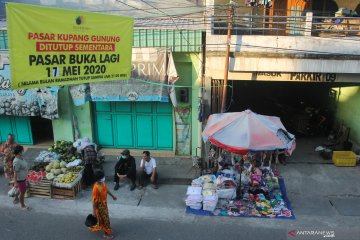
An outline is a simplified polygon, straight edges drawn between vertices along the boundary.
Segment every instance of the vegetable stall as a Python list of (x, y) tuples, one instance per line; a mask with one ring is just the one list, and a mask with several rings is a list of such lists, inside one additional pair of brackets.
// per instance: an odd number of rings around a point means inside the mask
[(28, 171), (27, 179), (29, 190), (28, 194), (35, 197), (65, 199), (74, 199), (81, 191), (82, 175), (83, 177), (84, 166), (81, 155), (77, 149), (73, 147), (73, 143), (68, 141), (57, 141), (46, 151), (42, 151), (34, 161), (34, 166)]

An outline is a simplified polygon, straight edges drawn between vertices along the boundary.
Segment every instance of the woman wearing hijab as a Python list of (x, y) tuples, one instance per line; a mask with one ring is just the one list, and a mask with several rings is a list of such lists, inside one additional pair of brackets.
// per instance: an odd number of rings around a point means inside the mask
[(95, 177), (96, 181), (93, 188), (92, 198), (93, 208), (93, 214), (97, 219), (97, 225), (88, 228), (92, 231), (104, 231), (104, 239), (113, 239), (112, 230), (110, 223), (108, 210), (107, 203), (107, 195), (110, 195), (114, 201), (118, 199), (112, 194), (108, 188), (106, 182), (105, 184), (105, 179), (104, 172), (100, 170), (95, 172)]
[(80, 147), (85, 165), (84, 174), (83, 179), (84, 177), (84, 184), (86, 188), (92, 186), (96, 180), (95, 181), (94, 172), (94, 164), (96, 163), (97, 159), (97, 152), (96, 152), (94, 144), (91, 143), (89, 138), (84, 138), (82, 143)]

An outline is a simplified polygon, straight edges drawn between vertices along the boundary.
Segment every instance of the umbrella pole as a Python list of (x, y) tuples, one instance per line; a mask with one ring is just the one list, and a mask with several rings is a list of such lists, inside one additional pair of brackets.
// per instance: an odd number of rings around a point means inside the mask
[(242, 198), (241, 187), (241, 185), (242, 171), (243, 163), (242, 165), (243, 159), (241, 159), (240, 162), (240, 177), (239, 182), (237, 186), (236, 193), (236, 199), (238, 200)]

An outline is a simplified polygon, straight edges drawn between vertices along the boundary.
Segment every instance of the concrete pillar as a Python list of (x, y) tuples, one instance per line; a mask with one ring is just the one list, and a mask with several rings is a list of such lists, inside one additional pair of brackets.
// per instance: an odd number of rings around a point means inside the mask
[(307, 12), (306, 15), (305, 30), (304, 36), (311, 36), (312, 34), (312, 26), (313, 16), (313, 12)]

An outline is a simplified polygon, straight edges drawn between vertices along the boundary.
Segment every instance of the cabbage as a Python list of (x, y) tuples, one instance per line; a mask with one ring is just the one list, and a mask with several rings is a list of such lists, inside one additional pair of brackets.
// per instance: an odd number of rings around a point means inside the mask
[(65, 161), (61, 161), (60, 164), (60, 168), (65, 168), (67, 163)]
[(53, 167), (53, 168), (58, 169), (60, 168), (60, 163), (58, 162), (54, 162)]
[(55, 177), (56, 176), (61, 174), (62, 173), (60, 169), (56, 169), (54, 172)]
[(47, 173), (46, 177), (49, 181), (50, 180), (54, 179), (54, 174), (52, 173)]

